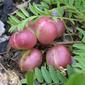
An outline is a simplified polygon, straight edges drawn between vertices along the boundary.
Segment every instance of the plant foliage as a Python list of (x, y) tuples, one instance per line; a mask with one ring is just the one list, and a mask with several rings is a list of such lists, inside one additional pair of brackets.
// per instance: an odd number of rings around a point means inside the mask
[(26, 84), (29, 85), (33, 85), (34, 79), (34, 71), (33, 70), (28, 72), (27, 71), (25, 78), (26, 76)]
[[(27, 8), (29, 9), (23, 8), (19, 9), (18, 12), (13, 15), (10, 15), (9, 20), (8, 18), (8, 22), (11, 26), (9, 30), (11, 32), (13, 32), (18, 31), (23, 29), (24, 27), (28, 22), (28, 21), (33, 20), (38, 17), (43, 15), (47, 16), (51, 16), (55, 18), (59, 18), (66, 19), (72, 22), (74, 21), (85, 22), (85, 1), (83, 0), (43, 0), (39, 3), (41, 4), (29, 3), (29, 6)], [(64, 13), (67, 15), (66, 17), (64, 14)]]
[[(75, 54), (74, 58), (76, 61), (77, 62), (72, 65), (75, 67), (76, 71), (80, 71), (81, 73), (81, 71), (85, 72), (85, 44), (74, 44), (73, 46), (74, 50), (73, 48), (73, 53)], [(79, 28), (78, 27), (79, 32), (83, 35), (83, 39), (82, 37), (81, 41), (85, 42), (85, 31)]]
[(64, 84), (67, 85), (84, 85), (85, 83), (85, 73), (77, 73), (75, 74), (70, 76), (70, 77), (66, 83)]
[[(31, 3), (29, 1), (28, 7), (26, 8), (22, 8), (18, 10), (19, 11), (14, 14), (15, 15), (10, 15), (8, 19), (8, 24), (9, 22), (10, 26), (9, 32), (14, 32), (18, 31), (23, 30), (26, 24), (31, 20), (33, 21), (41, 16), (45, 15), (46, 16), (50, 16), (54, 19), (59, 18), (70, 21), (73, 23), (78, 22), (79, 24), (84, 23), (85, 23), (85, 0), (42, 0), (39, 4)], [(64, 75), (62, 71), (56, 70), (52, 67), (51, 66), (45, 67), (46, 66), (41, 66), (41, 68), (36, 68), (35, 70), (35, 74), (34, 71), (30, 73), (27, 73), (26, 76), (26, 80), (22, 81), (23, 82), (25, 83), (26, 81), (27, 80), (28, 85), (32, 85), (33, 84), (34, 76), (36, 81), (37, 80), (41, 85), (48, 85), (46, 84), (50, 85), (55, 84), (59, 85), (60, 84), (64, 84), (70, 75), (74, 73), (74, 68), (76, 72), (83, 72), (81, 71), (85, 72), (85, 44), (73, 44), (73, 62), (72, 66), (68, 66), (66, 69), (66, 73), (68, 74)], [(82, 38), (81, 41), (84, 42), (85, 42), (85, 31), (81, 28), (77, 28), (77, 29), (80, 34)], [(69, 82), (73, 82), (75, 77), (73, 77), (72, 80), (67, 81)], [(72, 84), (68, 84), (68, 83), (65, 85), (74, 85)], [(77, 85), (79, 84), (74, 84)], [(30, 80), (31, 78), (31, 82)]]
[[(55, 69), (51, 66), (49, 66), (46, 68), (45, 66), (41, 66), (41, 69), (37, 68), (35, 70), (35, 79), (39, 82), (43, 84), (46, 83), (49, 85), (52, 84), (59, 84), (57, 85), (61, 84), (64, 84), (67, 79), (63, 72)], [(68, 66), (67, 69), (67, 74), (70, 75), (71, 75), (71, 74), (73, 71), (72, 67), (70, 66)]]

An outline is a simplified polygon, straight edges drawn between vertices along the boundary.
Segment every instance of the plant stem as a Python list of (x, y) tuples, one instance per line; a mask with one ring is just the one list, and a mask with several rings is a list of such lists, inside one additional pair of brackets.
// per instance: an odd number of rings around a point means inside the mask
[(64, 44), (62, 45), (67, 45), (80, 44), (85, 44), (85, 42), (77, 41), (68, 41), (64, 42), (55, 42), (51, 44), (54, 45), (59, 45)]

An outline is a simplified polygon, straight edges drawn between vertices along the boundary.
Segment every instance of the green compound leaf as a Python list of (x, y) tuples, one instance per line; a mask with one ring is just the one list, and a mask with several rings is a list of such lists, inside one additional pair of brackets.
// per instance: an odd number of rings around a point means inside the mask
[(27, 10), (23, 8), (21, 8), (20, 11), (27, 17), (29, 17), (29, 14)]
[(34, 2), (33, 5), (37, 13), (41, 15), (45, 14), (44, 11), (43, 11), (40, 9), (38, 7)]
[(26, 17), (20, 10), (15, 14), (22, 19), (26, 19)]
[(27, 83), (27, 85), (33, 85), (34, 81), (34, 71), (31, 71), (27, 72), (25, 76)]
[(66, 77), (58, 70), (56, 72), (58, 77), (61, 84), (65, 82), (66, 81)]
[(59, 80), (55, 70), (52, 66), (49, 66), (49, 72), (52, 79), (55, 84), (59, 83)]
[(38, 16), (38, 14), (34, 6), (32, 6), (29, 2), (29, 8), (32, 13), (37, 16)]
[(37, 80), (41, 83), (43, 83), (44, 79), (43, 81), (43, 77), (40, 69), (39, 68), (35, 68), (35, 76)]
[(50, 74), (48, 70), (44, 67), (41, 67), (41, 71), (44, 79), (45, 79), (46, 82), (50, 84), (52, 81), (51, 76), (48, 74)]

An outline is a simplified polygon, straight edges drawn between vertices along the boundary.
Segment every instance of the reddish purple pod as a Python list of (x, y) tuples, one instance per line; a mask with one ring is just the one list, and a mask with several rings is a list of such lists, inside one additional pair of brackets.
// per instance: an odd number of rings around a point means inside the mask
[(65, 26), (64, 21), (59, 19), (58, 19), (55, 21), (54, 22), (56, 26), (57, 32), (57, 38), (61, 37), (64, 33), (66, 29)]
[(20, 67), (22, 71), (29, 71), (35, 68), (35, 67), (39, 67), (37, 66), (41, 65), (42, 61), (42, 54), (40, 50), (36, 49), (31, 49), (33, 50), (30, 50), (26, 52), (25, 52), (20, 61)]
[(67, 48), (63, 45), (57, 45), (59, 46), (55, 46), (48, 50), (46, 55), (46, 59), (48, 64), (54, 66), (56, 68), (60, 68), (61, 67), (66, 68), (67, 66), (68, 65), (72, 63), (72, 58), (71, 54)]
[(34, 25), (34, 29), (36, 33), (38, 39), (41, 44), (49, 44), (54, 41), (57, 36), (57, 30), (54, 22), (51, 18), (46, 16), (43, 16), (38, 19), (36, 21)]
[(29, 29), (30, 30), (25, 30), (17, 32), (13, 34), (12, 35), (9, 40), (9, 42), (10, 46), (16, 49), (28, 49), (32, 48), (36, 45), (37, 41), (37, 40), (36, 36), (33, 31)]

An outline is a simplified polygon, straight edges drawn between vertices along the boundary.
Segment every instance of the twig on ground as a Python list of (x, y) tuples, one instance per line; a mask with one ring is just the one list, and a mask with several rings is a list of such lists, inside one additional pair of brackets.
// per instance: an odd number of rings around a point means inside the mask
[(17, 5), (16, 6), (17, 9), (13, 12), (11, 13), (12, 15), (16, 13), (17, 13), (18, 9), (24, 8), (28, 6), (28, 3), (31, 1), (29, 0), (27, 1), (24, 2), (24, 3)]

